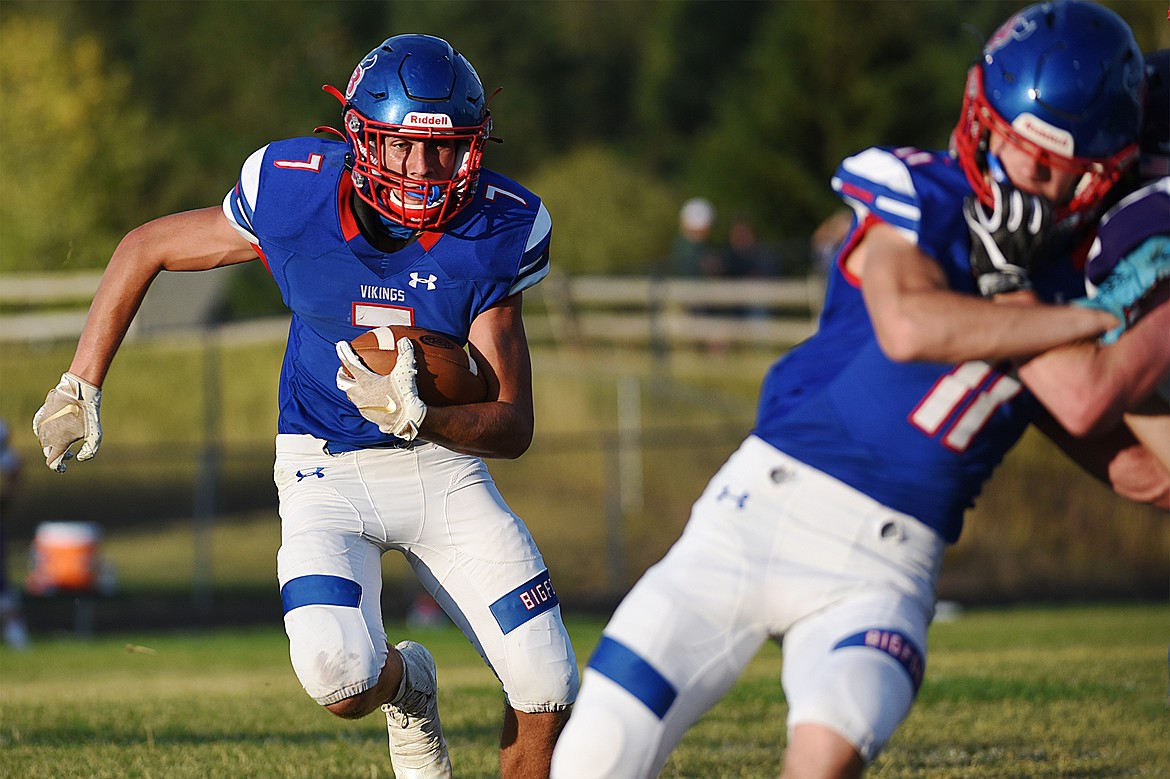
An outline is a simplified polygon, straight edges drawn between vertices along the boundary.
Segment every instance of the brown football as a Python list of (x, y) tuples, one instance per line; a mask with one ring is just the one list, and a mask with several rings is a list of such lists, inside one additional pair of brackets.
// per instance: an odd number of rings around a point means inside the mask
[(416, 380), (420, 398), (429, 405), (443, 406), (482, 402), (486, 397), (486, 382), (474, 361), (464, 349), (447, 336), (423, 328), (397, 325), (373, 329), (359, 336), (350, 342), (353, 349), (371, 371), (384, 375), (392, 372), (397, 360), (397, 341), (404, 336), (410, 338), (414, 345), (417, 373)]

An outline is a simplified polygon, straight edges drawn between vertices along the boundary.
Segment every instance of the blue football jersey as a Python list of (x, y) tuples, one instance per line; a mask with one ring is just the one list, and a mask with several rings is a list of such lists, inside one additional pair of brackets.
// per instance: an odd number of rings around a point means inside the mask
[(344, 163), (349, 146), (341, 141), (304, 137), (270, 143), (248, 157), (236, 186), (224, 199), (223, 210), (236, 229), (255, 246), (293, 315), (280, 378), (278, 431), (282, 433), (309, 434), (328, 441), (331, 452), (396, 444), (397, 440), (364, 419), (334, 381), (339, 365), (334, 343), (352, 339), (371, 327), (410, 325), (441, 332), (465, 345), (473, 319), (509, 296), (537, 284), (548, 272), (551, 219), (540, 198), (510, 179), (488, 170), (482, 171), (473, 201), (441, 232), (427, 232), (399, 251), (386, 253), (373, 247), (361, 234), (351, 207), (352, 178)]
[[(854, 221), (831, 272), (817, 333), (776, 362), (765, 377), (754, 433), (776, 447), (892, 508), (920, 519), (952, 543), (959, 537), (964, 510), (972, 504), (986, 479), (1023, 433), (1039, 407), (1037, 401), (1005, 367), (977, 361), (960, 364), (894, 363), (880, 349), (861, 294), (859, 280), (846, 273), (841, 260), (875, 220), (892, 225), (941, 266), (953, 290), (978, 295), (969, 266), (970, 243), (961, 205), (971, 190), (961, 169), (950, 155), (910, 148), (872, 148), (842, 161), (832, 185), (854, 212)], [(1049, 263), (1032, 277), (1036, 293), (1046, 300), (1071, 299), (1085, 292), (1081, 271), (1066, 257)]]

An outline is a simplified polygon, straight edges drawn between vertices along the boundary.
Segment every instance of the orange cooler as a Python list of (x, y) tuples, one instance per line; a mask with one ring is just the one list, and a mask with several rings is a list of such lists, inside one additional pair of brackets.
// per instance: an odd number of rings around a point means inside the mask
[(33, 594), (50, 594), (58, 590), (92, 592), (98, 588), (98, 548), (100, 540), (100, 530), (94, 523), (82, 522), (43, 522), (38, 527), (34, 538), (32, 566), (27, 582), (27, 590)]

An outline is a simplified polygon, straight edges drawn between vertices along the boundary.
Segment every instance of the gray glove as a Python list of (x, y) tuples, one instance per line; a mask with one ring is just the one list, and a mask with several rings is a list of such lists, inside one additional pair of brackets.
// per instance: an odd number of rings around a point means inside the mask
[(345, 340), (336, 343), (336, 351), (342, 364), (336, 376), (336, 386), (345, 392), (364, 418), (376, 424), (382, 432), (410, 442), (416, 438), (429, 407), (418, 396), (416, 379), (417, 371), (413, 345), (408, 337), (398, 339), (396, 346), (398, 354), (393, 370), (387, 375), (376, 374), (366, 366)]
[(1011, 186), (993, 181), (991, 185), (995, 204), (989, 213), (973, 194), (965, 199), (963, 211), (971, 236), (970, 264), (981, 294), (987, 297), (1003, 293), (1030, 288), (1029, 272), (1045, 259), (1053, 229), (1053, 209), (1044, 197), (1025, 194)]
[(79, 442), (83, 442), (75, 457), (80, 462), (92, 458), (98, 451), (102, 436), (100, 417), (101, 390), (72, 373), (67, 372), (62, 375), (59, 384), (48, 393), (44, 404), (33, 417), (33, 432), (38, 437), (48, 468), (63, 473), (66, 469), (65, 461), (73, 457), (72, 447)]

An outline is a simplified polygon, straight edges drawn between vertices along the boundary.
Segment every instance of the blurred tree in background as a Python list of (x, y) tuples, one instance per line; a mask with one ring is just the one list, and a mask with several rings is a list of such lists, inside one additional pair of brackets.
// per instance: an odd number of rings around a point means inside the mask
[(108, 59), (99, 36), (88, 34), (67, 37), (50, 17), (5, 14), (0, 29), (0, 90), (3, 100), (0, 127), (0, 270), (101, 267), (120, 236), (140, 219), (143, 205), (158, 197), (158, 182), (154, 175), (174, 137), (160, 127), (151, 132), (148, 108), (132, 98), (131, 76), (122, 63)]
[[(488, 90), (505, 87), (491, 102), (503, 144), (489, 149), (488, 165), (522, 181), (547, 198), (555, 217), (556, 265), (567, 272), (644, 272), (667, 248), (679, 202), (698, 193), (713, 200), (723, 215), (748, 214), (765, 241), (806, 237), (837, 205), (827, 183), (841, 157), (878, 143), (943, 147), (957, 115), (964, 72), (995, 25), (1026, 3), (980, 0), (941, 2), (677, 0), (506, 2), (209, 1), (171, 2), (3, 0), (0, 17), (0, 271), (99, 268), (127, 229), (163, 213), (220, 202), (248, 154), (269, 140), (311, 132), (318, 125), (339, 123), (339, 107), (319, 86), (344, 85), (355, 63), (387, 35), (424, 31), (446, 37), (474, 63)], [(1170, 45), (1164, 1), (1130, 0), (1108, 3), (1129, 21), (1144, 49)]]

